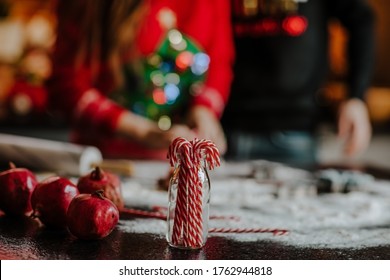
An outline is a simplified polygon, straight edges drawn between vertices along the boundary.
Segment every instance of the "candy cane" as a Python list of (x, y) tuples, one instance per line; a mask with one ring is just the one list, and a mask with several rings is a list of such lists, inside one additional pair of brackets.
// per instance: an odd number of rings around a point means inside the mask
[(176, 206), (174, 216), (173, 226), (172, 233), (172, 243), (176, 245), (181, 245), (188, 246), (188, 210), (187, 205), (188, 189), (187, 191), (189, 171), (185, 167), (191, 165), (192, 144), (185, 139), (181, 137), (177, 137), (172, 143), (169, 148), (168, 153), (168, 158), (172, 167), (177, 167), (180, 163), (181, 167), (179, 170), (178, 177), (177, 195)]
[(203, 242), (203, 222), (202, 211), (203, 213), (202, 206), (202, 184), (198, 177), (198, 172), (200, 168), (199, 164), (194, 164), (191, 168), (191, 173), (189, 177), (189, 197), (188, 195), (189, 214), (190, 216), (188, 221), (189, 225), (189, 229), (191, 232), (190, 239), (192, 247), (201, 247)]
[(210, 141), (206, 140), (199, 140), (194, 143), (194, 152), (196, 155), (197, 160), (202, 158), (202, 153), (205, 155), (207, 164), (209, 169), (211, 170), (220, 165), (220, 159), (219, 152), (215, 144)]
[(194, 219), (192, 220), (196, 229), (196, 234), (198, 238), (195, 246), (200, 247), (203, 242), (203, 209), (202, 200), (203, 192), (202, 183), (199, 178), (199, 174), (198, 173), (201, 168), (202, 160), (205, 156), (206, 165), (211, 169), (213, 169), (215, 165), (219, 165), (219, 153), (215, 145), (211, 141), (207, 140), (202, 140), (194, 139), (192, 142), (194, 155), (193, 156), (194, 169), (193, 172), (194, 186), (195, 186), (194, 190), (190, 195), (190, 199), (193, 211)]
[(184, 160), (184, 164), (188, 166), (192, 163), (191, 162), (192, 147), (191, 143), (184, 138), (181, 137), (175, 138), (169, 147), (167, 156), (170, 161), (171, 166), (174, 167), (182, 161)]
[(121, 214), (127, 214), (136, 216), (140, 217), (149, 218), (154, 218), (164, 220), (167, 218), (165, 214), (157, 212), (152, 212), (146, 211), (130, 208), (121, 208), (120, 211)]
[(273, 233), (273, 235), (284, 235), (288, 234), (288, 230), (284, 229), (264, 228), (211, 228), (209, 231), (209, 233)]
[(187, 214), (188, 216), (188, 206), (187, 199), (188, 195), (186, 175), (188, 173), (184, 168), (180, 168), (178, 175), (177, 198), (176, 202), (176, 206), (174, 216), (174, 222), (172, 232), (172, 243), (179, 245), (180, 241), (184, 242), (185, 246), (187, 242), (188, 226), (186, 222), (188, 219)]
[[(212, 141), (202, 139), (202, 140), (196, 139), (192, 141), (194, 153), (194, 162), (198, 167), (199, 170), (202, 163), (201, 160), (205, 157), (205, 162), (206, 168), (212, 169), (219, 164), (219, 152), (214, 143), (210, 142)], [(196, 201), (197, 210), (196, 215), (196, 220), (198, 224), (199, 230), (198, 228), (198, 233), (203, 237), (203, 225), (204, 227), (202, 208), (203, 210), (202, 200), (203, 194), (202, 183), (197, 176), (199, 176), (198, 172), (194, 170), (194, 175), (198, 181), (195, 185), (196, 189), (193, 201)], [(198, 245), (201, 245), (203, 240), (200, 240)]]

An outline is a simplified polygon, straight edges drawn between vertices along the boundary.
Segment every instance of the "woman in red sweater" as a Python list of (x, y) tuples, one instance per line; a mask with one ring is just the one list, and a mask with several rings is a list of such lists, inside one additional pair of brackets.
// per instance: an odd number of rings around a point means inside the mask
[[(47, 84), (51, 108), (64, 114), (72, 123), (74, 130), (72, 141), (82, 144), (94, 145), (100, 148), (106, 157), (153, 158), (165, 158), (167, 149), (172, 139), (178, 136), (189, 138), (205, 138), (214, 141), (223, 154), (226, 148), (226, 143), (219, 119), (227, 101), (232, 77), (232, 65), (234, 53), (230, 22), (229, 0), (199, 0), (193, 1), (171, 0), (76, 0), (58, 2), (58, 28), (56, 45), (53, 56), (53, 73)], [(165, 130), (152, 120), (136, 114), (127, 108), (113, 101), (111, 95), (129, 81), (125, 81), (122, 70), (123, 65), (141, 57), (148, 57), (159, 48), (170, 30), (176, 30), (187, 37), (209, 57), (209, 65), (204, 82), (190, 101), (186, 116)]]

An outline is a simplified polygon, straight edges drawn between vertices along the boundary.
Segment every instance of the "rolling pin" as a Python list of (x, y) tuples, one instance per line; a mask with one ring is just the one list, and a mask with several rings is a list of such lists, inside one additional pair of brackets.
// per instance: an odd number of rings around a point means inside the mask
[(91, 171), (93, 167), (98, 166), (105, 170), (110, 171), (119, 175), (131, 176), (133, 172), (133, 167), (132, 162), (128, 160), (104, 159), (100, 150), (93, 146), (86, 146), (65, 142), (49, 140), (37, 138), (4, 134), (0, 134), (0, 164), (4, 165), (12, 162), (19, 167), (24, 167), (43, 172), (54, 172), (63, 175), (81, 176)]

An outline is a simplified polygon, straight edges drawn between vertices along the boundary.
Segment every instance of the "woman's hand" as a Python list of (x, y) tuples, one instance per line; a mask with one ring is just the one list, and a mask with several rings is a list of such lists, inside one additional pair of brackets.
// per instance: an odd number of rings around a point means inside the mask
[(188, 120), (189, 126), (195, 130), (198, 138), (211, 140), (217, 147), (222, 156), (226, 152), (227, 146), (225, 137), (224, 132), (219, 120), (213, 112), (207, 108), (203, 106), (194, 106), (190, 111), (188, 116)]
[(346, 155), (351, 156), (356, 155), (364, 151), (369, 145), (371, 138), (372, 130), (370, 122), (367, 108), (364, 102), (359, 99), (350, 99), (341, 104), (339, 109), (338, 130), (338, 135), (341, 139), (345, 141), (344, 151)]
[(188, 126), (182, 125), (173, 125), (170, 129), (165, 131), (160, 129), (156, 126), (150, 129), (146, 135), (138, 141), (151, 148), (168, 148), (171, 143), (175, 138), (179, 137), (183, 137), (189, 140), (195, 139), (196, 135)]
[(177, 137), (183, 137), (189, 140), (191, 140), (197, 136), (188, 126), (182, 125), (173, 125), (170, 129), (165, 131), (160, 129), (156, 123), (150, 120), (140, 116), (134, 114), (130, 112), (124, 112), (120, 118), (117, 129), (118, 134), (135, 141), (149, 148), (159, 149), (163, 149), (168, 148), (171, 142)]

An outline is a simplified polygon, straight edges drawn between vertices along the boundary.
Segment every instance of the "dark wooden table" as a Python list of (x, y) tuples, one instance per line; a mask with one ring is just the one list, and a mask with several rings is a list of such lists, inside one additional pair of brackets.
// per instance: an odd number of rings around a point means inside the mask
[[(126, 259), (136, 260), (196, 259), (232, 260), (236, 259), (245, 260), (262, 259), (283, 260), (292, 259), (296, 260), (317, 259), (363, 259), (367, 260), (384, 259), (390, 259), (390, 246), (382, 246), (353, 249), (335, 249), (303, 248), (286, 245), (273, 241), (243, 242), (225, 238), (221, 236), (213, 236), (209, 238), (205, 247), (200, 250), (186, 251), (170, 248), (163, 236), (159, 235), (122, 232), (117, 228), (106, 239), (95, 241), (80, 241), (73, 237), (66, 231), (49, 230), (35, 220), (28, 218), (17, 219), (8, 217), (1, 213), (0, 218), (0, 259), (75, 259), (90, 260), (101, 259), (122, 260)], [(381, 178), (390, 178), (390, 172), (372, 167), (368, 167), (363, 170)], [(132, 219), (132, 217), (123, 217), (120, 219)]]
[(202, 259), (225, 260), (251, 260), (258, 259), (283, 260), (292, 259), (296, 260), (317, 259), (331, 259), (338, 260), (342, 259), (385, 260), (390, 259), (390, 246), (380, 247), (372, 247), (361, 249), (323, 249), (301, 248), (283, 245), (276, 242), (239, 242), (219, 237), (210, 237), (203, 249), (194, 251), (186, 251), (170, 248), (164, 237), (147, 234), (126, 233), (116, 230), (105, 239), (97, 241), (81, 241), (72, 237), (66, 232), (53, 231), (40, 226), (37, 222), (28, 218), (19, 220), (12, 219), (5, 216), (0, 216), (0, 259), (59, 259), (96, 260), (106, 259), (115, 260), (163, 260), (180, 259), (191, 260)]

